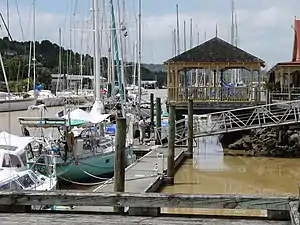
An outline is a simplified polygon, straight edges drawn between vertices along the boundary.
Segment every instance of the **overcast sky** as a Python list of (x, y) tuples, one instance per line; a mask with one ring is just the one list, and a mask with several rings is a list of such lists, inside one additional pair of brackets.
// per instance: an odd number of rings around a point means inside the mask
[[(179, 4), (179, 11), (181, 38), (181, 47), (183, 51), (183, 21), (186, 20), (188, 33), (190, 20), (192, 17), (194, 24), (194, 29), (193, 41), (195, 46), (198, 42), (197, 33), (199, 32), (200, 42), (204, 42), (205, 32), (207, 40), (216, 36), (216, 23), (218, 27), (218, 36), (230, 43), (231, 9), (231, 0), (142, 0), (143, 51), (142, 62), (161, 63), (172, 56), (172, 29), (176, 27), (176, 4)], [(235, 4), (238, 20), (239, 43), (241, 48), (265, 60), (269, 69), (277, 61), (291, 61), (293, 37), (293, 31), (291, 27), (294, 21), (294, 16), (300, 17), (300, 0), (235, 0)], [(58, 28), (62, 27), (63, 45), (69, 48), (70, 44), (69, 38), (70, 28), (69, 21), (72, 16), (73, 25), (76, 20), (79, 25), (86, 30), (90, 24), (87, 19), (91, 17), (91, 0), (79, 0), (76, 8), (76, 0), (36, 0), (36, 40), (49, 39), (54, 42), (58, 42)], [(14, 39), (21, 40), (28, 40), (33, 38), (32, 26), (32, 0), (9, 0), (10, 6), (10, 30)], [(125, 21), (129, 32), (128, 41), (127, 58), (133, 58), (133, 44), (136, 39), (136, 22), (138, 0), (126, 0), (126, 16)], [(82, 32), (78, 31), (71, 31), (75, 37), (71, 42), (71, 47), (82, 52), (89, 52), (91, 48), (91, 31)], [(6, 19), (5, 0), (0, 0), (1, 12)], [(103, 15), (102, 0), (99, 0), (101, 15)], [(2, 26), (1, 37), (7, 36)], [(103, 46), (107, 44), (107, 39), (103, 39)], [(107, 14), (109, 9), (107, 5), (105, 10)], [(72, 15), (76, 11), (76, 19)]]

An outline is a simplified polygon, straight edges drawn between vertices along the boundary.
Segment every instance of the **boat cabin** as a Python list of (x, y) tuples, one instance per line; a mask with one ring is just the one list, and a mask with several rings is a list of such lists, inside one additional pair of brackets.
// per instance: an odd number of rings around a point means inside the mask
[(27, 161), (28, 157), (27, 152), (30, 148), (30, 144), (35, 140), (31, 137), (21, 137), (7, 133), (8, 132), (1, 132), (0, 135), (0, 169), (4, 170), (7, 169), (11, 169), (15, 170), (19, 168), (22, 169), (27, 168)]
[(0, 191), (7, 190), (26, 190), (35, 188), (41, 181), (39, 179), (33, 171), (29, 170), (21, 171), (17, 172), (7, 171), (2, 170), (1, 172), (0, 170)]

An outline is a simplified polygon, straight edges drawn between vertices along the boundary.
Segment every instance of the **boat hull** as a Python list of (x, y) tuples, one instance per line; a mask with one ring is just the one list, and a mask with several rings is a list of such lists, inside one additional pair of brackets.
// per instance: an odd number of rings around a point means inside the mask
[(18, 99), (4, 100), (0, 100), (0, 112), (9, 112), (14, 111), (27, 110), (29, 106), (33, 105), (36, 103), (36, 99), (34, 98), (26, 98), (24, 99)]
[[(114, 165), (115, 151), (106, 153), (96, 156), (85, 158), (75, 161), (69, 162), (62, 164), (57, 163), (56, 172), (59, 180), (70, 182), (77, 181), (84, 181), (91, 180), (97, 178), (103, 178), (112, 177), (114, 170)], [(131, 164), (134, 160), (134, 155), (133, 157), (132, 149), (126, 149), (124, 158), (126, 167)]]

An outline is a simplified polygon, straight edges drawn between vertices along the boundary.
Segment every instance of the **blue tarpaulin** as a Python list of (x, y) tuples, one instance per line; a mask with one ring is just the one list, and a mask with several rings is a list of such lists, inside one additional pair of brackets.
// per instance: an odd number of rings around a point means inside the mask
[(42, 90), (43, 89), (43, 85), (41, 84), (37, 85), (35, 87), (36, 90)]
[(116, 131), (116, 124), (110, 124), (112, 125), (108, 125), (106, 129), (106, 133), (114, 134)]

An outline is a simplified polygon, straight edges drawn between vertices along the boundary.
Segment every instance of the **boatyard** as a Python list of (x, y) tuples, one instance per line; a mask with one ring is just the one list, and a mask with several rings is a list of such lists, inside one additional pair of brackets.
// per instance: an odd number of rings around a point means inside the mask
[[(32, 0), (30, 7), (30, 17), (33, 41), (16, 42), (12, 36), (10, 18), (10, 2), (6, 0), (6, 18), (0, 13), (2, 32), (8, 35), (0, 38), (0, 61), (3, 78), (0, 100), (0, 223), (5, 225), (16, 224), (137, 224), (185, 225), (200, 224), (244, 224), (263, 225), (268, 224), (293, 225), (300, 224), (300, 125), (300, 20), (294, 17), (292, 28), (292, 61), (279, 62), (269, 69), (263, 51), (256, 51), (257, 56), (249, 52), (254, 45), (239, 45), (239, 34), (252, 27), (240, 27), (237, 15), (242, 14), (240, 21), (245, 24), (246, 13), (237, 9), (235, 1), (231, 0), (231, 22), (230, 43), (225, 39), (222, 31), (224, 24), (216, 25), (213, 37), (207, 38), (205, 29), (203, 42), (200, 36), (199, 27), (191, 17), (189, 30), (185, 16), (190, 16), (186, 8), (180, 13), (179, 3), (175, 5), (176, 13), (171, 15), (172, 21), (162, 28), (159, 24), (171, 20), (167, 17), (156, 21), (155, 32), (165, 35), (164, 30), (172, 27), (168, 44), (173, 49), (166, 55), (167, 49), (159, 49), (164, 57), (161, 65), (143, 63), (143, 50), (149, 48), (150, 33), (142, 18), (149, 13), (150, 6), (140, 0), (130, 3), (123, 0), (106, 1), (94, 0), (85, 5), (75, 0), (70, 0), (70, 21), (58, 29), (58, 44), (45, 40), (38, 42), (36, 36), (37, 16), (42, 19), (37, 12), (37, 0)], [(16, 2), (16, 14), (24, 37), (18, 0)], [(79, 14), (82, 8), (89, 6), (88, 16)], [(64, 48), (68, 31), (69, 46)], [(89, 45), (85, 54), (82, 45)], [(19, 62), (18, 71), (12, 66)]]

